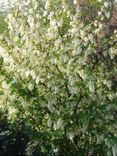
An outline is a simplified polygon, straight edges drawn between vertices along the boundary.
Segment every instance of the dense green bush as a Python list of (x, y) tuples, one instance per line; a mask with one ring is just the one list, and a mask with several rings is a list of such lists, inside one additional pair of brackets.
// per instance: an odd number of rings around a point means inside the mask
[[(108, 26), (111, 19), (114, 2), (108, 2), (105, 0), (95, 0), (95, 3), (91, 3), (91, 8), (93, 7), (95, 15), (90, 18), (90, 11), (87, 12), (87, 8), (80, 5), (77, 0), (27, 0), (26, 4), (23, 0), (16, 4), (15, 12), (9, 14), (7, 19), (8, 27), (8, 35), (1, 35), (1, 47), (0, 52), (1, 56), (0, 63), (0, 94), (0, 105), (1, 111), (8, 110), (8, 120), (15, 128), (15, 124), (23, 121), (29, 129), (31, 138), (26, 149), (27, 155), (33, 155), (35, 146), (39, 147), (39, 151), (46, 156), (54, 155), (65, 156), (91, 156), (95, 155), (106, 156), (116, 156), (117, 152), (117, 124), (116, 120), (117, 98), (117, 31), (115, 30), (110, 31)], [(90, 3), (87, 7), (90, 8)]]
[(2, 33), (7, 30), (7, 23), (5, 21), (5, 14), (4, 16), (1, 12), (0, 15), (0, 33)]
[(3, 112), (5, 113), (0, 113), (0, 156), (26, 156), (26, 150), (29, 139), (30, 141), (30, 136), (29, 131), (24, 123), (21, 120), (21, 123), (15, 123), (15, 127), (9, 123), (8, 124), (7, 117), (7, 112)]

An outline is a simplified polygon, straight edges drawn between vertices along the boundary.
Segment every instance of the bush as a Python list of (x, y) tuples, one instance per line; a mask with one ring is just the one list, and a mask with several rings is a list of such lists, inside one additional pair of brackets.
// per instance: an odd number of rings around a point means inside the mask
[(30, 136), (27, 130), (27, 127), (23, 124), (25, 123), (18, 123), (20, 124), (15, 123), (15, 126), (14, 126), (9, 123), (8, 123), (6, 114), (8, 113), (6, 112), (3, 113), (5, 114), (1, 113), (0, 114), (0, 156), (26, 156), (26, 149)]
[(30, 131), (31, 139), (29, 143), (29, 147), (27, 153), (29, 155), (35, 154), (33, 147), (33, 145), (39, 147), (38, 151), (41, 151), (42, 155), (79, 156), (95, 155), (106, 156), (116, 155), (117, 137), (117, 131), (115, 115), (116, 113), (117, 94), (116, 90), (117, 86), (117, 77), (116, 73), (117, 61), (117, 32), (115, 29), (109, 31), (108, 23), (111, 21), (114, 2), (110, 3), (105, 0), (99, 0), (91, 4), (96, 15), (90, 18), (90, 10), (88, 13), (86, 7), (80, 6), (77, 0), (49, 0), (45, 1), (39, 0), (28, 0), (26, 4), (23, 0), (16, 4), (15, 10), (9, 14), (7, 19), (9, 34), (1, 36), (1, 61), (0, 65), (1, 83), (1, 96), (0, 100), (1, 104), (1, 110), (7, 109), (8, 113), (8, 121), (13, 124), (24, 120), (28, 128), (30, 126)]
[(0, 34), (4, 32), (6, 29), (7, 31), (7, 23), (5, 21), (5, 17), (1, 12), (0, 17)]

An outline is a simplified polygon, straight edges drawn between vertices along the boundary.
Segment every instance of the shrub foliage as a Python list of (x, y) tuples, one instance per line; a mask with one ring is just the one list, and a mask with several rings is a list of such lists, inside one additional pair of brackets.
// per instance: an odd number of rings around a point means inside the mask
[(17, 2), (14, 11), (8, 15), (7, 19), (8, 27), (8, 35), (1, 35), (0, 64), (0, 107), (2, 111), (8, 110), (8, 121), (15, 126), (15, 123), (23, 122), (29, 127), (31, 138), (29, 145), (26, 150), (27, 155), (32, 155), (33, 151), (31, 144), (36, 144), (43, 155), (78, 156), (98, 155), (103, 156), (116, 156), (117, 152), (117, 124), (116, 120), (117, 88), (117, 31), (112, 22), (113, 14), (113, 9), (115, 5), (113, 1), (100, 0), (90, 1), (86, 4), (80, 1), (74, 0), (30, 0), (24, 1), (22, 0)]

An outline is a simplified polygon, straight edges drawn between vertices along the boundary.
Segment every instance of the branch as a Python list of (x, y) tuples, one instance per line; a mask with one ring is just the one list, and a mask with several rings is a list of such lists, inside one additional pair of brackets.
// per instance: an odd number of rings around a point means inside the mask
[(74, 108), (74, 113), (76, 113), (78, 108), (78, 106), (83, 97), (82, 91), (80, 95), (80, 96)]

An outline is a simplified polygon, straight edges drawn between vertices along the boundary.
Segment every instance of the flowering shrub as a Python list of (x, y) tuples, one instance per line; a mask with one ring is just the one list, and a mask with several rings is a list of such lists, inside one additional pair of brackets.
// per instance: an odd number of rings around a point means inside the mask
[(0, 33), (4, 32), (7, 28), (7, 24), (6, 24), (4, 15), (1, 13), (0, 14)]
[[(116, 156), (117, 152), (116, 148), (117, 144), (116, 108), (117, 98), (117, 94), (116, 90), (117, 86), (117, 32), (114, 28), (110, 31), (109, 22), (111, 19), (114, 2), (108, 2), (105, 0), (96, 0), (91, 4), (94, 8), (95, 17), (90, 18), (90, 13), (87, 15), (87, 9), (81, 6), (77, 0), (31, 0), (23, 1), (16, 3), (16, 7), (14, 12), (8, 15), (7, 19), (9, 34), (1, 36), (0, 63), (0, 107), (2, 111), (8, 109), (8, 120), (14, 125), (20, 121), (23, 121), (26, 125), (30, 127), (32, 139), (29, 144), (37, 142), (41, 152), (45, 155), (58, 155), (62, 156), (75, 155), (83, 156), (92, 155), (103, 155), (108, 156), (112, 155)], [(31, 152), (26, 152), (30, 155), (31, 155)]]
[(0, 156), (25, 156), (25, 153), (26, 145), (28, 142), (30, 134), (27, 133), (30, 132), (29, 129), (27, 130), (28, 127), (24, 126), (22, 120), (21, 122), (18, 126), (17, 124), (17, 128), (14, 129), (14, 128), (11, 124), (7, 122), (7, 114), (6, 112), (2, 113), (0, 111)]

